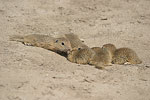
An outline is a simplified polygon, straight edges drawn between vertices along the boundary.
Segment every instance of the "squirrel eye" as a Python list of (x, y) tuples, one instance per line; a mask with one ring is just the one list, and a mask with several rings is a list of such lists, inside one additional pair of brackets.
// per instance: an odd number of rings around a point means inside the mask
[(54, 41), (57, 42), (58, 42), (58, 40)]
[(78, 48), (78, 50), (81, 50), (81, 48)]
[(63, 41), (62, 44), (63, 45), (64, 45)]

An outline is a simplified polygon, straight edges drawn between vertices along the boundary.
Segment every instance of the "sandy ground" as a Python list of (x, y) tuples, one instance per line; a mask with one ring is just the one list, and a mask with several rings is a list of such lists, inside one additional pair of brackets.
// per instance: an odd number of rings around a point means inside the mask
[[(0, 0), (0, 71), (0, 100), (150, 100), (150, 0)], [(114, 65), (106, 68), (106, 70), (100, 70), (88, 65), (80, 65), (67, 61), (66, 58), (55, 53), (41, 48), (36, 47), (26, 46), (21, 43), (13, 41), (9, 41), (9, 36), (13, 35), (42, 34), (55, 35), (64, 34), (67, 33), (74, 33), (86, 41), (84, 42), (91, 47), (96, 46), (101, 46), (106, 43), (112, 43), (118, 47), (129, 47), (133, 49), (137, 52), (143, 63), (139, 65)]]

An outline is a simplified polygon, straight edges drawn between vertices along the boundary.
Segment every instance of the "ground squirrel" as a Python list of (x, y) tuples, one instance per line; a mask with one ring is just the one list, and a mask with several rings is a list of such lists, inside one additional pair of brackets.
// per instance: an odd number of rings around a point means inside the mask
[(96, 66), (97, 68), (101, 68), (100, 69), (105, 67), (106, 66), (110, 66), (111, 64), (112, 59), (112, 55), (108, 48), (92, 47), (94, 48), (90, 48), (95, 51), (95, 55), (93, 57), (90, 61), (89, 64)]
[(81, 39), (80, 40), (78, 36), (72, 33), (70, 34), (65, 34), (65, 37), (70, 41), (72, 49), (75, 50), (76, 49), (77, 50), (79, 48), (83, 48), (81, 49), (85, 48), (88, 48), (88, 46), (84, 44), (82, 40)]
[(12, 41), (16, 41), (24, 43), (26, 45), (34, 46), (43, 48), (49, 50), (56, 52), (66, 52), (71, 49), (71, 45), (69, 40), (67, 38), (63, 37), (54, 38), (54, 37), (48, 35), (32, 34), (30, 35), (25, 36), (15, 35), (10, 37), (11, 42)]
[(138, 57), (136, 53), (132, 49), (128, 48), (122, 48), (116, 49), (115, 45), (111, 44), (106, 44), (101, 47), (103, 48), (98, 47), (88, 48), (89, 47), (85, 48), (81, 49), (83, 48), (81, 48), (73, 50), (68, 53), (67, 59), (72, 62), (74, 63), (83, 64), (88, 64), (93, 65), (97, 68), (102, 69), (106, 66), (112, 65), (112, 63), (115, 64), (123, 64), (127, 63), (134, 64), (139, 64), (143, 62), (138, 58)]
[(74, 63), (83, 64), (88, 64), (90, 60), (95, 54), (95, 52), (90, 48), (85, 48), (87, 49), (83, 48), (85, 49), (79, 49), (71, 50), (68, 54), (67, 59), (72, 62)]
[(142, 62), (137, 55), (135, 51), (129, 48), (124, 47), (122, 48), (116, 49), (116, 47), (112, 44), (107, 44), (103, 45), (104, 48), (108, 48), (111, 52), (113, 57), (112, 58), (112, 63), (115, 64), (138, 64), (142, 63)]
[(103, 48), (107, 48), (110, 52), (112, 56), (113, 56), (116, 49), (115, 45), (108, 43), (110, 44), (105, 44), (101, 47)]
[(107, 65), (110, 65), (112, 60), (112, 58), (111, 54), (107, 49), (107, 48), (94, 47), (92, 48), (86, 48), (75, 50), (70, 51), (68, 54), (68, 55), (67, 59), (72, 62), (80, 64), (88, 64), (96, 66), (96, 68), (102, 69), (103, 68)]
[(127, 64), (125, 63), (130, 64), (138, 64), (142, 63), (142, 62), (137, 55), (135, 51), (129, 48), (120, 48), (116, 50), (113, 57), (112, 62), (114, 64)]
[(12, 41), (16, 41), (24, 43), (26, 45), (41, 47), (46, 49), (54, 51), (58, 51), (65, 52), (69, 50), (74, 49), (74, 50), (80, 48), (87, 48), (88, 46), (84, 44), (82, 40), (80, 40), (78, 36), (74, 34), (65, 34), (62, 36), (60, 36), (57, 38), (47, 35), (33, 34), (25, 36), (15, 35), (11, 36), (10, 39)]

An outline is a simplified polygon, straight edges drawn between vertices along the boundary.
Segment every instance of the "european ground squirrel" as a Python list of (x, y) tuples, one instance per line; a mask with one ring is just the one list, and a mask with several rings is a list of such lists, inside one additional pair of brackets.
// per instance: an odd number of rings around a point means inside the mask
[(132, 49), (128, 48), (122, 48), (116, 49), (115, 45), (111, 44), (106, 44), (101, 47), (103, 48), (98, 47), (88, 48), (83, 48), (83, 49), (81, 48), (73, 50), (68, 53), (67, 59), (72, 62), (75, 63), (82, 64), (86, 64), (93, 65), (97, 68), (102, 69), (106, 66), (112, 65), (112, 63), (115, 64), (124, 64), (128, 63), (133, 64), (139, 64), (143, 62), (138, 58), (138, 57), (136, 53)]
[(90, 60), (95, 54), (95, 52), (90, 48), (85, 48), (87, 49), (83, 48), (85, 49), (78, 49), (72, 50), (69, 52), (68, 53), (67, 59), (72, 62), (74, 63), (83, 64), (88, 64)]
[(87, 48), (75, 50), (70, 51), (68, 54), (68, 55), (67, 59), (72, 62), (75, 63), (82, 64), (86, 64), (93, 65), (97, 68), (102, 69), (106, 66), (111, 64), (112, 57), (110, 52), (105, 48), (95, 47), (91, 48)]
[(56, 52), (66, 52), (71, 50), (74, 49), (74, 50), (80, 48), (88, 48), (88, 46), (84, 44), (82, 40), (80, 40), (78, 36), (74, 34), (65, 34), (61, 36), (57, 37), (53, 37), (49, 35), (48, 35), (32, 34), (30, 35), (23, 36), (19, 35), (14, 35), (10, 37), (11, 42), (12, 41), (16, 41), (21, 42), (26, 45), (30, 46), (34, 46), (39, 47), (50, 50)]
[(72, 62), (80, 64), (88, 64), (96, 66), (98, 68), (103, 68), (108, 65), (111, 65), (111, 63), (116, 64), (123, 64), (127, 63), (132, 64), (138, 64), (142, 63), (142, 62), (137, 55), (132, 49), (128, 48), (122, 48), (116, 49), (115, 45), (111, 44), (106, 44), (101, 47), (103, 48), (97, 47), (90, 48), (81, 41), (77, 35), (73, 34), (64, 34), (64, 36), (56, 38), (51, 36), (45, 35), (34, 34), (30, 35), (24, 36), (15, 35), (9, 38), (11, 39), (9, 40), (21, 42), (25, 44), (25, 45), (29, 45), (39, 47), (50, 50), (56, 52), (63, 52), (67, 53), (67, 59)]
[(113, 57), (112, 62), (114, 64), (141, 64), (142, 62), (137, 55), (136, 52), (129, 48), (120, 48), (116, 50)]
[(11, 42), (12, 41), (16, 41), (21, 42), (26, 45), (39, 47), (49, 50), (56, 52), (66, 52), (71, 49), (71, 45), (70, 42), (67, 38), (63, 37), (54, 38), (54, 37), (47, 35), (32, 34), (30, 35), (25, 36), (15, 35), (10, 37)]
[(103, 45), (104, 48), (108, 48), (112, 53), (113, 57), (112, 58), (112, 63), (115, 64), (138, 64), (142, 63), (142, 62), (137, 55), (135, 51), (129, 48), (124, 47), (122, 48), (116, 49), (116, 47), (112, 44), (107, 44)]
[(71, 46), (73, 50), (80, 48), (84, 49), (82, 48), (88, 48), (88, 46), (84, 44), (82, 40), (80, 39), (79, 38), (77, 35), (73, 34), (65, 34), (65, 36), (70, 42)]

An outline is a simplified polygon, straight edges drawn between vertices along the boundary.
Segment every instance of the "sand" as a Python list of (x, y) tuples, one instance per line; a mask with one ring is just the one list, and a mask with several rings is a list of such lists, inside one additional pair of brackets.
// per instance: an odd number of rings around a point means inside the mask
[[(150, 100), (150, 28), (150, 0), (0, 0), (0, 72), (0, 100)], [(73, 33), (79, 35), (80, 38), (84, 39), (85, 42), (89, 47), (100, 46), (107, 43), (112, 43), (118, 47), (127, 47), (131, 48), (137, 52), (143, 63), (138, 65), (115, 65), (109, 66), (104, 70), (100, 70), (93, 67), (95, 66), (85, 65), (80, 65), (69, 62), (66, 58), (55, 53), (38, 47), (26, 46), (21, 43), (13, 41), (9, 41), (9, 36), (14, 35), (42, 34), (51, 35), (61, 35), (68, 33)]]

